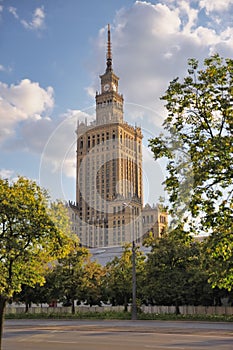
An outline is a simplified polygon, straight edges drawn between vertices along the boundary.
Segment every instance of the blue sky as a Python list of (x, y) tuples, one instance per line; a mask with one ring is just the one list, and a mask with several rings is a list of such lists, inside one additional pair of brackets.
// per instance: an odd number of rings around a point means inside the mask
[(187, 69), (187, 59), (193, 57), (201, 61), (216, 51), (223, 57), (233, 57), (233, 0), (172, 0), (156, 1), (102, 0), (96, 1), (92, 0), (0, 0), (0, 176), (11, 178), (21, 175), (37, 180), (40, 185), (48, 189), (52, 197), (68, 200), (75, 200), (75, 127), (78, 119), (88, 118), (90, 121), (94, 116), (94, 99), (96, 90), (99, 90), (99, 75), (104, 73), (106, 52), (106, 27), (109, 22), (111, 26), (114, 71), (120, 78), (119, 89), (125, 100), (125, 118), (129, 123), (141, 125), (144, 135), (144, 184), (145, 202), (155, 202), (160, 195), (165, 196), (161, 183), (164, 178), (164, 166), (162, 162), (155, 162), (147, 147), (147, 138), (159, 134), (165, 114), (163, 105), (159, 98), (165, 91), (170, 81), (177, 76), (183, 77)]

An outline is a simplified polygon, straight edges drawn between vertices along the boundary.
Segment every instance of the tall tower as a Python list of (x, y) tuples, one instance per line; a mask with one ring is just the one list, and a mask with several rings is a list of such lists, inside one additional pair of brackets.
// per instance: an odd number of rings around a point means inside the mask
[(139, 240), (142, 235), (142, 219), (141, 215), (143, 202), (142, 183), (142, 135), (141, 128), (132, 126), (125, 122), (123, 116), (123, 95), (119, 93), (118, 88), (119, 79), (113, 71), (110, 28), (108, 24), (108, 32), (106, 66), (105, 74), (100, 75), (100, 92), (96, 92), (96, 120), (89, 125), (85, 122), (78, 123), (76, 132), (77, 136), (76, 197), (76, 214), (78, 218), (78, 235), (82, 244), (91, 247), (112, 246), (135, 240)]

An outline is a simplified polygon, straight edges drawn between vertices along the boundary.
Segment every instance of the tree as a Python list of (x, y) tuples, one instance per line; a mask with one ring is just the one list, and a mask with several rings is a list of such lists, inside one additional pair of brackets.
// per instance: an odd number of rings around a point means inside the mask
[[(113, 305), (124, 305), (126, 312), (128, 307), (128, 303), (131, 301), (132, 295), (132, 250), (130, 244), (126, 244), (124, 247), (123, 254), (119, 257), (115, 257), (112, 261), (107, 264), (107, 269), (106, 278), (105, 282), (107, 291), (109, 298)], [(141, 251), (136, 246), (136, 271), (137, 277), (142, 275), (144, 264), (145, 257)]]
[(89, 253), (87, 249), (80, 246), (78, 239), (77, 241), (73, 241), (73, 244), (68, 255), (60, 259), (58, 259), (58, 263), (54, 270), (51, 272), (50, 279), (52, 278), (54, 282), (54, 287), (51, 288), (51, 295), (55, 296), (66, 305), (72, 305), (72, 313), (75, 313), (75, 300), (82, 300), (82, 293), (84, 276), (85, 272), (84, 271), (85, 265), (88, 261)]
[(42, 293), (41, 286), (38, 284), (33, 287), (26, 285), (22, 285), (21, 287), (21, 291), (18, 293), (14, 294), (13, 299), (14, 301), (18, 302), (25, 303), (25, 312), (26, 314), (31, 306), (32, 302), (33, 303), (39, 304), (41, 301)]
[(182, 232), (182, 227), (163, 234), (161, 238), (153, 238), (147, 239), (147, 245), (151, 246), (151, 251), (145, 264), (146, 277), (144, 281), (144, 297), (148, 303), (162, 305), (176, 305), (176, 313), (179, 313), (179, 306), (186, 304), (196, 305), (209, 303), (213, 300), (211, 288), (207, 281), (208, 275), (202, 268), (201, 249), (201, 245)]
[(83, 296), (83, 301), (84, 301), (91, 306), (94, 305), (101, 305), (101, 301), (106, 301), (104, 279), (106, 272), (106, 268), (102, 266), (98, 263), (95, 261), (91, 261), (89, 258), (88, 260), (84, 267), (84, 276), (82, 288)]
[[(232, 140), (233, 122), (233, 59), (222, 59), (217, 53), (209, 58), (205, 59), (203, 68), (199, 70), (199, 64), (197, 60), (191, 58), (188, 62), (189, 67), (187, 76), (180, 82), (178, 77), (172, 81), (162, 99), (166, 101), (168, 115), (164, 122), (165, 134), (150, 140), (150, 147), (156, 160), (162, 157), (167, 158), (167, 176), (165, 182), (165, 186), (170, 196), (171, 207), (170, 212), (178, 223), (182, 222), (186, 223), (186, 230), (195, 233), (208, 233), (209, 239), (210, 279), (214, 286), (224, 287), (230, 290), (233, 285), (233, 263), (232, 259), (233, 253), (233, 222), (232, 218), (233, 212), (233, 144)], [(219, 269), (215, 270), (214, 263), (218, 262)]]
[(0, 269), (1, 273), (0, 288), (0, 340), (2, 336), (4, 312), (6, 302), (12, 298), (13, 294), (21, 291), (22, 285), (35, 286), (37, 283), (42, 285), (45, 281), (44, 275), (49, 266), (48, 263), (52, 264), (58, 257), (65, 256), (69, 249), (70, 243), (70, 239), (67, 235), (69, 230), (68, 226), (65, 231), (63, 224), (59, 226), (54, 220), (55, 215), (54, 210), (49, 208), (47, 192), (43, 190), (33, 181), (20, 177), (16, 181), (10, 182), (6, 179), (0, 179)]

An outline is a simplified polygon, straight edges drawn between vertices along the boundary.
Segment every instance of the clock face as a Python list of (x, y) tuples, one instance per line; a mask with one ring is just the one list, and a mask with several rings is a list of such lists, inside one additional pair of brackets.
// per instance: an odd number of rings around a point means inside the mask
[(104, 87), (104, 91), (108, 91), (110, 87), (110, 85), (109, 84), (105, 84)]

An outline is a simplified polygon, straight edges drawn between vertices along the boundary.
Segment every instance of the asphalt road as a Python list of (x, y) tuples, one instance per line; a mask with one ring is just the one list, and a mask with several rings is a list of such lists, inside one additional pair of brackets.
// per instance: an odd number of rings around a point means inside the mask
[(146, 349), (163, 350), (188, 350), (192, 349), (215, 350), (233, 350), (233, 323), (219, 323), (197, 322), (178, 321), (174, 322), (168, 321), (119, 321), (65, 320), (6, 320), (4, 328), (3, 345), (3, 350), (100, 350), (142, 350)]

